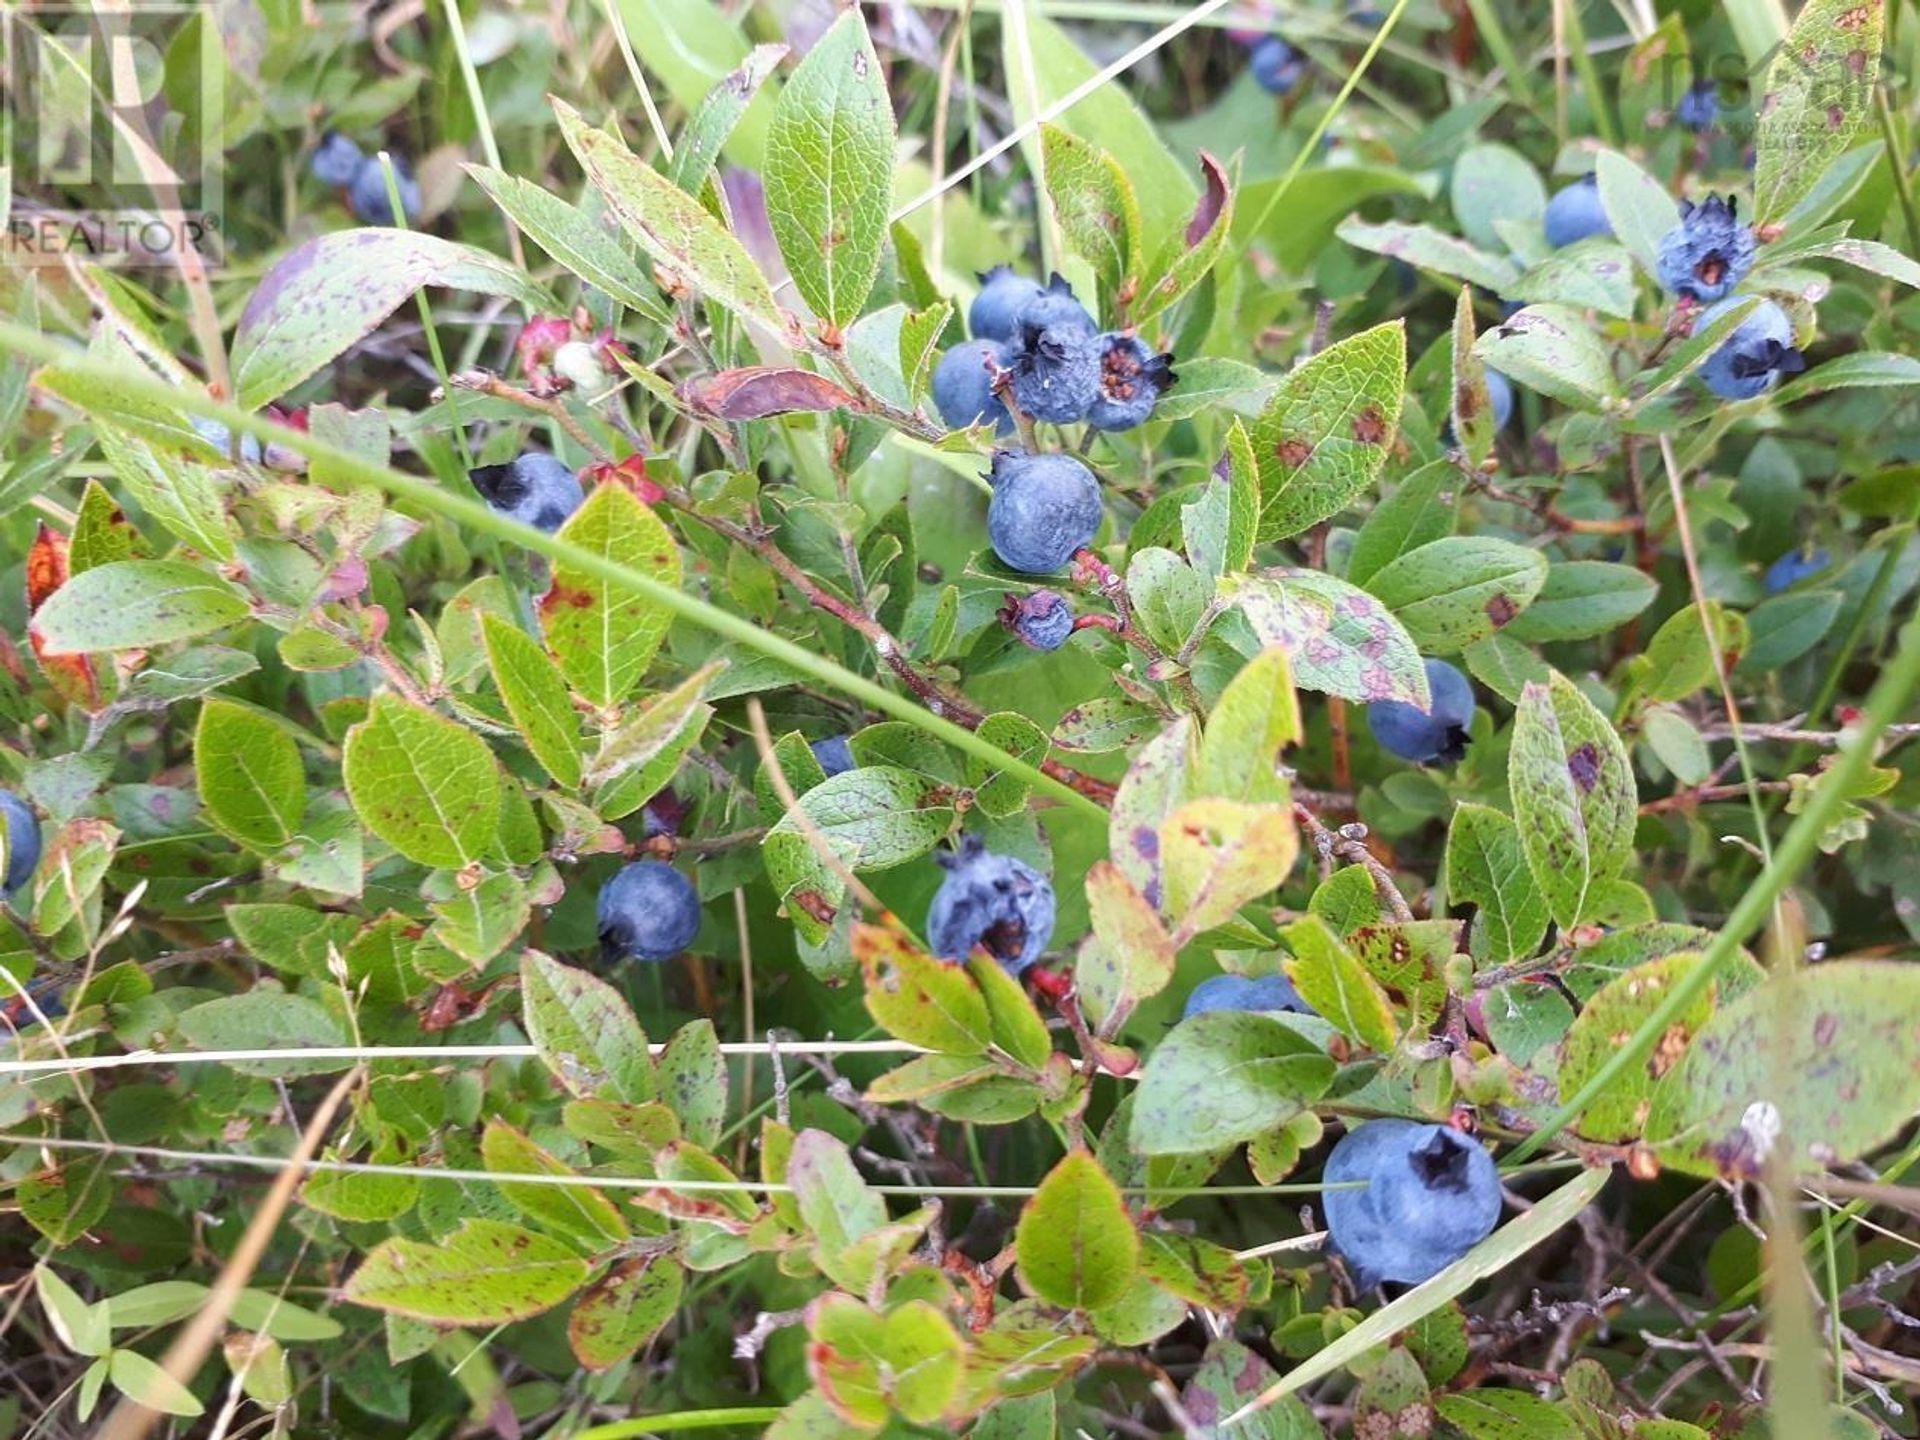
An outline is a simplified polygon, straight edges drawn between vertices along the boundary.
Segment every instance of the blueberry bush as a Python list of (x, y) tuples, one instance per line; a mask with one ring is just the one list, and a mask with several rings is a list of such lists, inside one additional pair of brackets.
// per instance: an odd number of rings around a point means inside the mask
[[(240, 0), (137, 59), (152, 103), (112, 111), (119, 138), (186, 117), (225, 173), (217, 252), (139, 267), (108, 246), (0, 271), (0, 1437), (615, 1437), (674, 1433), (1313, 1440), (1859, 1440), (1920, 1435), (1920, 962), (1920, 582), (1915, 139), (1920, 10), (1903, 0), (1400, 0), (1374, 9), (1338, 0), (631, 0), (314, 7)], [(0, 192), (32, 223), (76, 202), (16, 153)], [(137, 167), (120, 203), (167, 211), (168, 184)]]

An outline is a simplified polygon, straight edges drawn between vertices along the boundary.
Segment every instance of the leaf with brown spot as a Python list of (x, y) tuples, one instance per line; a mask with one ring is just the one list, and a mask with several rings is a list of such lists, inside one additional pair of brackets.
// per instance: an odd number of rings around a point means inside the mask
[(1283, 540), (1339, 513), (1375, 483), (1383, 467), (1402, 406), (1406, 364), (1404, 325), (1396, 320), (1331, 345), (1287, 375), (1255, 423), (1251, 436), (1259, 463), (1262, 503), (1259, 538), (1265, 541)]
[(1509, 778), (1514, 813), (1529, 866), (1555, 920), (1564, 928), (1578, 924), (1603, 902), (1609, 883), (1621, 875), (1629, 862), (1638, 809), (1636, 784), (1624, 744), (1600, 710), (1570, 681), (1555, 672), (1547, 685), (1527, 683), (1518, 705), (1509, 758)]

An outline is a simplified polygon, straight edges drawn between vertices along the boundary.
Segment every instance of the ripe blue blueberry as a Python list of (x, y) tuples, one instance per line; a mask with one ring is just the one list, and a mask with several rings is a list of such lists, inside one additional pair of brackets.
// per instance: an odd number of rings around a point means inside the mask
[(975, 946), (983, 946), (1009, 974), (1018, 975), (1038, 959), (1049, 943), (1056, 919), (1056, 896), (1048, 878), (1021, 860), (987, 851), (979, 836), (966, 835), (957, 849), (936, 857), (947, 872), (928, 912), (926, 935), (935, 956), (954, 963), (964, 962)]
[(1159, 398), (1177, 382), (1170, 354), (1155, 354), (1147, 344), (1132, 333), (1109, 333), (1102, 336), (1099, 392), (1086, 414), (1089, 424), (1102, 431), (1120, 431), (1139, 425), (1150, 416)]
[(1503, 430), (1511, 420), (1515, 404), (1515, 396), (1512, 384), (1508, 377), (1499, 371), (1487, 368), (1484, 373), (1495, 430)]
[(9, 898), (20, 890), (32, 876), (40, 859), (42, 844), (40, 823), (28, 804), (14, 793), (0, 789), (0, 815), (4, 816), (6, 832), (6, 863), (2, 888)]
[(1019, 341), (1029, 330), (1055, 330), (1066, 327), (1092, 335), (1098, 328), (1094, 318), (1078, 301), (1069, 283), (1056, 272), (1050, 278), (1048, 285), (1022, 303), (1015, 312), (1012, 333), (1006, 338)]
[(1702, 80), (1694, 83), (1675, 106), (1675, 118), (1680, 125), (1694, 133), (1703, 133), (1715, 127), (1719, 116), (1718, 84), (1711, 80)]
[(855, 768), (856, 762), (851, 752), (848, 736), (838, 735), (812, 742), (809, 747), (828, 779)]
[(1431, 709), (1424, 712), (1412, 704), (1399, 701), (1378, 701), (1367, 706), (1368, 725), (1377, 743), (1392, 754), (1417, 763), (1451, 765), (1463, 759), (1475, 703), (1470, 683), (1460, 671), (1443, 661), (1430, 659), (1424, 662), (1430, 689)]
[(997, 339), (975, 339), (958, 344), (946, 352), (933, 376), (931, 389), (934, 402), (944, 422), (952, 429), (964, 429), (984, 420), (993, 424), (1000, 434), (1012, 432), (1014, 422), (1004, 403), (992, 390), (995, 373), (1010, 366), (1009, 348)]
[(477, 492), (496, 511), (548, 533), (554, 533), (579, 506), (584, 498), (577, 475), (553, 456), (542, 452), (530, 451), (505, 464), (476, 467), (468, 475)]
[(322, 138), (310, 160), (310, 171), (322, 184), (334, 187), (345, 187), (352, 182), (365, 157), (362, 151), (353, 141), (336, 131), (328, 131)]
[(1018, 315), (1022, 308), (1046, 293), (1045, 288), (1033, 279), (1018, 274), (1009, 266), (1000, 264), (979, 276), (982, 287), (968, 311), (968, 330), (973, 339), (1010, 340), (1015, 333)]
[[(1792, 320), (1776, 302), (1761, 299), (1725, 342), (1701, 365), (1700, 379), (1713, 394), (1728, 400), (1748, 400), (1771, 390), (1781, 375), (1798, 374), (1806, 369), (1803, 354), (1795, 345)], [(1728, 297), (1704, 310), (1693, 323), (1697, 332), (1740, 303), (1747, 297)]]
[(1002, 622), (1029, 647), (1048, 652), (1062, 648), (1074, 630), (1074, 614), (1070, 603), (1056, 591), (1042, 589), (1026, 595), (1008, 594), (1006, 602), (999, 613)]
[(1416, 1285), (1440, 1273), (1491, 1233), (1501, 1214), (1501, 1191), (1494, 1163), (1483, 1145), (1449, 1127), (1391, 1119), (1373, 1121), (1351, 1130), (1333, 1147), (1323, 1173), (1328, 1186), (1365, 1181), (1365, 1189), (1329, 1189), (1324, 1195), (1324, 1209), (1332, 1241), (1352, 1270), (1363, 1292), (1385, 1281)]
[(1035, 455), (1016, 450), (996, 450), (988, 477), (993, 489), (988, 511), (989, 538), (999, 559), (1011, 569), (1030, 574), (1050, 574), (1062, 568), (1077, 551), (1091, 543), (1102, 521), (1100, 486), (1086, 466), (1070, 456), (1054, 454)]
[(1737, 200), (1710, 195), (1703, 203), (1681, 202), (1681, 220), (1660, 239), (1657, 270), (1664, 286), (1676, 295), (1710, 305), (1728, 295), (1751, 270), (1757, 251), (1757, 240), (1751, 227), (1737, 220)]
[[(347, 203), (352, 213), (365, 224), (375, 226), (392, 226), (395, 220), (387, 186), (385, 171), (377, 156), (368, 156), (363, 159), (348, 186)], [(395, 184), (405, 216), (410, 223), (418, 216), (422, 202), (422, 193), (408, 162), (396, 155), (389, 155), (393, 166)]]
[[(190, 416), (189, 422), (194, 430), (224, 457), (230, 457), (232, 452), (232, 435), (228, 427), (219, 421), (200, 416)], [(243, 435), (240, 440), (240, 455), (243, 460), (258, 464), (263, 456), (260, 443), (253, 435)]]
[(665, 862), (649, 860), (624, 865), (601, 889), (598, 899), (598, 933), (603, 961), (610, 965), (630, 956), (649, 961), (663, 961), (681, 953), (694, 941), (701, 924), (701, 907), (697, 891), (690, 880)]
[[(1014, 373), (1014, 403), (1034, 419), (1065, 425), (1084, 419), (1100, 394), (1100, 336), (1093, 331), (1091, 320), (1085, 327), (1070, 317), (1049, 325), (1020, 319), (1020, 339), (1008, 366)], [(1020, 312), (1023, 317), (1050, 310), (1055, 296), (1045, 296)]]
[(1278, 35), (1267, 35), (1252, 48), (1249, 58), (1249, 68), (1257, 84), (1269, 93), (1283, 95), (1290, 93), (1303, 77), (1306, 69), (1306, 59)]
[(1764, 586), (1769, 594), (1778, 594), (1826, 570), (1831, 564), (1831, 555), (1824, 547), (1811, 550), (1795, 549), (1781, 556), (1769, 566), (1764, 577)]
[(1547, 242), (1556, 249), (1591, 236), (1609, 236), (1613, 233), (1601, 199), (1595, 173), (1588, 173), (1556, 193), (1548, 203), (1543, 217)]
[(1206, 979), (1189, 993), (1183, 1011), (1183, 1019), (1214, 1010), (1261, 1011), (1315, 1014), (1284, 974), (1253, 978), (1231, 974), (1224, 974)]

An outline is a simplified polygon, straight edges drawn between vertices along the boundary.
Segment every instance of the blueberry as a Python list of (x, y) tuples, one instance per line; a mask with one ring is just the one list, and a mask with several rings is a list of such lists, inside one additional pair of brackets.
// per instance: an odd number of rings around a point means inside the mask
[(1222, 1010), (1283, 1012), (1310, 1014), (1314, 1013), (1287, 978), (1279, 974), (1256, 978), (1224, 973), (1205, 980), (1189, 993), (1182, 1015), (1183, 1019), (1209, 1011)]
[(996, 450), (988, 478), (994, 488), (988, 511), (989, 538), (999, 559), (1011, 569), (1029, 574), (1050, 574), (1062, 568), (1076, 552), (1090, 543), (1099, 529), (1102, 517), (1100, 489), (1092, 473), (1075, 458), (1054, 454), (1035, 455), (1016, 450)]
[[(1728, 400), (1749, 400), (1770, 390), (1781, 375), (1798, 374), (1806, 369), (1803, 354), (1794, 344), (1793, 322), (1784, 310), (1772, 300), (1761, 300), (1728, 338), (1700, 368), (1700, 379), (1713, 394)], [(1729, 297), (1709, 307), (1694, 320), (1696, 332), (1747, 298)]]
[(698, 893), (690, 880), (665, 862), (647, 860), (626, 865), (605, 884), (598, 897), (598, 931), (603, 961), (610, 965), (630, 956), (649, 961), (663, 961), (681, 953), (693, 942), (701, 926), (701, 907)]
[(321, 139), (310, 160), (310, 171), (324, 186), (345, 187), (352, 182), (365, 158), (363, 153), (355, 143), (336, 131), (328, 131)]
[(1093, 317), (1077, 300), (1069, 283), (1056, 272), (1050, 278), (1049, 284), (1015, 309), (1012, 329), (1006, 339), (1013, 340), (1020, 337), (1029, 329), (1052, 330), (1064, 327), (1079, 330), (1091, 336), (1098, 328)]
[(577, 475), (552, 455), (529, 450), (511, 462), (474, 468), (468, 475), (477, 492), (495, 511), (548, 533), (554, 533), (581, 504), (583, 496)]
[(1009, 340), (1014, 336), (1018, 314), (1023, 307), (1045, 294), (1045, 288), (1033, 279), (1019, 275), (1009, 266), (1000, 264), (979, 276), (982, 288), (968, 311), (968, 331), (974, 339)]
[(1500, 1184), (1493, 1161), (1483, 1146), (1446, 1126), (1378, 1119), (1349, 1131), (1333, 1148), (1323, 1172), (1328, 1186), (1364, 1180), (1366, 1189), (1329, 1189), (1322, 1198), (1332, 1242), (1349, 1264), (1362, 1291), (1371, 1290), (1384, 1281), (1414, 1285), (1436, 1276), (1492, 1232), (1501, 1212)]
[(1673, 294), (1708, 304), (1726, 297), (1751, 270), (1757, 251), (1757, 241), (1751, 227), (1738, 221), (1736, 199), (1709, 196), (1703, 203), (1681, 202), (1681, 220), (1661, 238), (1657, 264), (1661, 281)]
[(1547, 242), (1558, 249), (1590, 236), (1610, 236), (1613, 232), (1602, 202), (1595, 173), (1588, 173), (1556, 193), (1547, 204), (1544, 219)]
[(1018, 859), (989, 852), (978, 835), (966, 835), (956, 850), (937, 857), (947, 872), (927, 914), (927, 939), (938, 958), (962, 963), (976, 946), (983, 946), (1009, 974), (1018, 975), (1038, 959), (1050, 940), (1056, 917), (1055, 893), (1048, 878)]
[(1007, 345), (995, 339), (975, 339), (947, 350), (934, 374), (931, 387), (934, 402), (944, 422), (952, 429), (964, 429), (984, 420), (992, 423), (1000, 434), (1008, 434), (1015, 424), (1003, 401), (992, 390), (995, 372), (1009, 367), (1011, 357)]
[(1014, 403), (1030, 417), (1060, 425), (1083, 421), (1100, 394), (1102, 375), (1102, 347), (1099, 335), (1070, 323), (1049, 327), (1026, 326), (1010, 361)]
[[(42, 1017), (50, 1021), (68, 1013), (57, 983), (51, 977), (30, 982), (24, 998), (9, 987), (0, 990), (0, 1036), (38, 1024)], [(30, 996), (32, 1005), (27, 1004)]]
[(1463, 759), (1475, 703), (1470, 683), (1460, 671), (1443, 661), (1428, 658), (1424, 663), (1430, 689), (1431, 711), (1423, 711), (1411, 703), (1399, 701), (1378, 701), (1367, 706), (1368, 725), (1376, 741), (1392, 754), (1417, 763), (1451, 765)]
[(851, 753), (848, 736), (838, 735), (811, 742), (810, 748), (814, 757), (828, 778), (844, 773), (856, 767), (856, 762)]
[(19, 891), (32, 876), (39, 862), (42, 846), (40, 823), (28, 804), (12, 792), (0, 790), (0, 815), (4, 815), (6, 831), (6, 864), (3, 884), (0, 888), (10, 897)]
[[(392, 226), (395, 219), (388, 192), (385, 169), (376, 155), (363, 158), (348, 187), (347, 204), (352, 213), (366, 225)], [(396, 155), (390, 155), (394, 171), (394, 180), (406, 219), (411, 222), (418, 216), (422, 202), (421, 190), (408, 162)]]
[(1268, 35), (1253, 46), (1249, 58), (1249, 68), (1256, 82), (1262, 89), (1277, 95), (1289, 94), (1305, 74), (1306, 60), (1280, 36)]
[(1811, 550), (1795, 549), (1779, 557), (1765, 572), (1764, 585), (1768, 594), (1778, 594), (1827, 569), (1831, 563), (1830, 553), (1823, 547)]
[(1504, 429), (1511, 420), (1515, 405), (1515, 396), (1511, 380), (1501, 372), (1488, 368), (1484, 372), (1494, 424), (1496, 430)]
[(1695, 133), (1703, 133), (1715, 127), (1719, 116), (1718, 86), (1711, 80), (1702, 80), (1694, 83), (1676, 105), (1675, 118), (1681, 126)]
[(1386, 15), (1385, 11), (1373, 6), (1360, 6), (1353, 9), (1347, 18), (1352, 25), (1368, 28), (1376, 28), (1385, 21)]
[(1109, 333), (1101, 337), (1100, 389), (1087, 414), (1088, 422), (1101, 431), (1117, 431), (1136, 427), (1150, 416), (1159, 398), (1176, 383), (1171, 354), (1155, 354), (1146, 343), (1133, 334)]
[(1065, 597), (1052, 590), (1038, 590), (1026, 595), (1009, 594), (999, 614), (1003, 623), (1030, 648), (1049, 652), (1061, 648), (1074, 632), (1074, 612)]
[[(197, 415), (189, 417), (189, 422), (194, 430), (224, 457), (230, 457), (232, 452), (232, 435), (228, 427), (219, 421)], [(246, 462), (259, 463), (262, 457), (260, 442), (251, 435), (242, 435), (240, 442), (240, 456)]]

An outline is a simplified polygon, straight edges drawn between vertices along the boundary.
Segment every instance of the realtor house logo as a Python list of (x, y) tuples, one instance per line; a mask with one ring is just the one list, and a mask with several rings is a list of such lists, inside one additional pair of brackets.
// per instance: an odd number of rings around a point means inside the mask
[(203, 265), (218, 258), (220, 225), (224, 54), (212, 4), (157, 3), (153, 0), (99, 0), (87, 5), (0, 2), (0, 35), (4, 40), (4, 163), (10, 167), (11, 194), (6, 216), (4, 263), (19, 265), (61, 265), (69, 261), (173, 268), (197, 255)]

